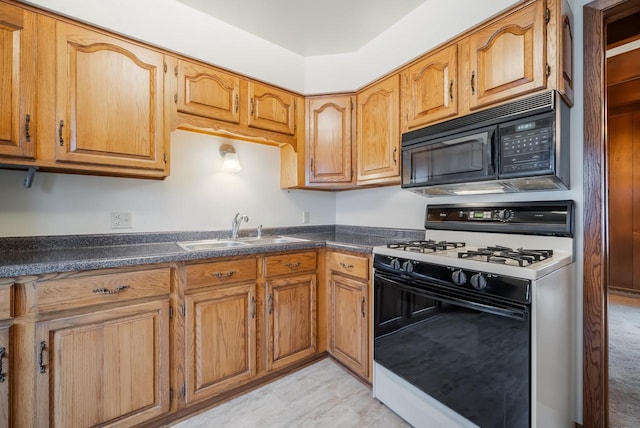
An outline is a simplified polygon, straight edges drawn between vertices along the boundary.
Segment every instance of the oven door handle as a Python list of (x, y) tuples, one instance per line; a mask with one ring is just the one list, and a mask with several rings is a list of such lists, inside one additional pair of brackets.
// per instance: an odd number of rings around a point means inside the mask
[(391, 283), (406, 291), (423, 296), (428, 297), (441, 302), (448, 303), (474, 310), (522, 321), (527, 320), (529, 313), (525, 310), (514, 310), (488, 305), (482, 303), (465, 300), (454, 296), (448, 296), (438, 292), (421, 288), (414, 287), (409, 284), (403, 283), (384, 275), (377, 273), (374, 276)]

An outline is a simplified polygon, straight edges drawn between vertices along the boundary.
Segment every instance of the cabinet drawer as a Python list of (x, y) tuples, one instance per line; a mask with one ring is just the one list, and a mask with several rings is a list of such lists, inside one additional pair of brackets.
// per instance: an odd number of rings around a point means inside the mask
[(302, 252), (304, 253), (289, 254), (270, 256), (265, 257), (264, 262), (264, 276), (267, 277), (282, 275), (307, 271), (315, 270), (317, 266), (317, 252)]
[(0, 320), (11, 318), (13, 316), (12, 311), (13, 296), (12, 291), (12, 286), (8, 286), (0, 288)]
[(328, 266), (331, 271), (342, 273), (367, 280), (369, 279), (369, 265), (367, 257), (362, 257), (346, 254), (333, 252), (329, 254)]
[(166, 294), (170, 292), (171, 277), (169, 268), (154, 269), (63, 279), (40, 282), (36, 283), (36, 309), (38, 313), (62, 310), (100, 304), (124, 301)]
[(187, 266), (186, 271), (187, 277), (186, 284), (186, 288), (189, 289), (206, 286), (217, 285), (222, 285), (244, 281), (255, 280), (257, 276), (256, 258), (248, 258), (250, 259), (231, 260), (191, 265)]

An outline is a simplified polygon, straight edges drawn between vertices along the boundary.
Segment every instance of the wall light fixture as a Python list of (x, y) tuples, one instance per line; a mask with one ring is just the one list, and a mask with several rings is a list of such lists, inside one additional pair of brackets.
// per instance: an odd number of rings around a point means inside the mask
[(229, 144), (225, 144), (220, 147), (220, 153), (223, 159), (222, 171), (229, 172), (239, 172), (242, 168), (239, 161), (238, 156), (233, 146)]

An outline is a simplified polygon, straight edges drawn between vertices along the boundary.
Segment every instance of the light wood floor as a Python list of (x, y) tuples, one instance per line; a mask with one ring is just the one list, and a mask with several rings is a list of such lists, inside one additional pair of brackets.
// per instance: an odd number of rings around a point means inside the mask
[(389, 428), (410, 426), (389, 409), (373, 398), (371, 390), (328, 357), (321, 361), (219, 406), (174, 425), (175, 428), (228, 427), (236, 428), (271, 427), (370, 427)]

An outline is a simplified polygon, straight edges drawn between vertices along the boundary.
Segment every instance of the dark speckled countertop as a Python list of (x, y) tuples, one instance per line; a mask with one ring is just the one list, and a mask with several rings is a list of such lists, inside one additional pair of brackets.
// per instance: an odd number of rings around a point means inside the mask
[[(425, 231), (412, 229), (398, 229), (334, 225), (263, 229), (263, 235), (277, 235), (294, 237), (307, 240), (282, 244), (254, 245), (246, 247), (201, 251), (188, 251), (179, 246), (177, 242), (211, 239), (222, 239), (229, 238), (229, 231), (189, 232), (171, 232), (103, 235), (81, 235), (15, 238), (0, 238), (0, 277), (10, 277), (57, 272), (94, 269), (231, 256), (324, 247), (365, 253), (371, 253), (372, 247), (403, 239), (422, 239)], [(244, 229), (240, 236), (255, 236), (255, 230)]]

